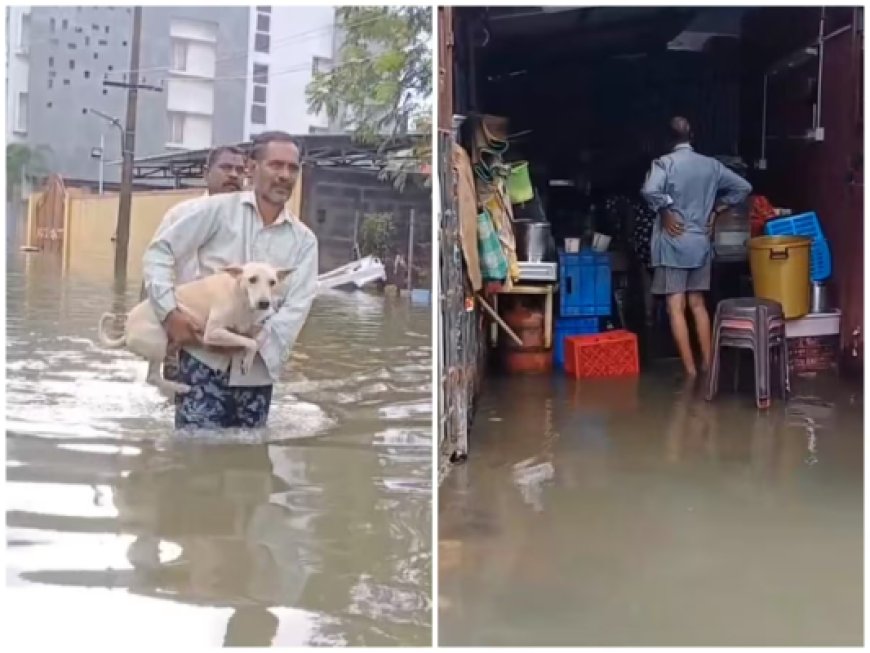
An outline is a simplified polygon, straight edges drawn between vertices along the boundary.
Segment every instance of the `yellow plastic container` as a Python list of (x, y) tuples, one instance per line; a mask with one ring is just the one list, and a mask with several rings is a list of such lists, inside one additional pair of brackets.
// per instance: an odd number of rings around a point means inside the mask
[(749, 242), (750, 266), (755, 297), (778, 301), (782, 306), (786, 320), (802, 317), (809, 313), (810, 305), (810, 251), (811, 239), (798, 236), (765, 236), (752, 238)]

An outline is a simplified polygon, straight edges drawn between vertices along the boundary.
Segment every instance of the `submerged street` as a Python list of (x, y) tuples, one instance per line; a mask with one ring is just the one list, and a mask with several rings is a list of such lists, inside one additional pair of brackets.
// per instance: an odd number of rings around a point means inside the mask
[(125, 297), (113, 296), (111, 280), (62, 278), (58, 259), (49, 253), (27, 256), (9, 249), (7, 277), (7, 585), (11, 608), (4, 626), (13, 641), (71, 647), (135, 644), (156, 647), (243, 645), (428, 645), (431, 640), (431, 368), (430, 309), (361, 293), (328, 292), (316, 300), (284, 381), (276, 386), (269, 426), (264, 431), (216, 433), (181, 437), (172, 431), (172, 407), (144, 382), (146, 363), (122, 351), (105, 351), (95, 344), (97, 319), (103, 311), (128, 310), (138, 301), (138, 283), (131, 282)]
[(439, 633), (441, 645), (627, 645), (636, 646), (861, 645), (863, 638), (863, 417), (862, 390), (831, 379), (795, 380), (790, 402), (775, 402), (767, 414), (756, 411), (751, 397), (723, 393), (711, 404), (673, 383), (673, 369), (653, 370), (636, 379), (577, 383), (562, 377), (490, 378), (472, 429), (468, 462), (454, 468), (439, 490)]

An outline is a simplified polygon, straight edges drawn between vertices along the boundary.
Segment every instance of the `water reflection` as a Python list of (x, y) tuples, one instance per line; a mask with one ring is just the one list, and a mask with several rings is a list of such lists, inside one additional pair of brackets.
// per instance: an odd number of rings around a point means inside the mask
[[(10, 626), (14, 638), (35, 643), (125, 643), (150, 614), (151, 626), (136, 639), (154, 646), (179, 643), (221, 645), (428, 645), (431, 639), (431, 452), (429, 311), (367, 295), (332, 293), (318, 299), (285, 381), (277, 386), (269, 426), (259, 431), (178, 436), (171, 429), (171, 408), (144, 380), (144, 363), (122, 352), (107, 352), (94, 345), (96, 317), (111, 304), (133, 306), (137, 288), (114, 300), (106, 288), (61, 278), (55, 260), (42, 255), (25, 259), (14, 251), (9, 256), (7, 377), (7, 582), (20, 599)], [(72, 602), (84, 609), (73, 630), (33, 628), (45, 610)]]
[(752, 396), (724, 393), (708, 404), (697, 390), (673, 384), (673, 369), (649, 370), (638, 380), (574, 382), (563, 377), (490, 379), (478, 410), (468, 464), (453, 469), (439, 490), (439, 643), (448, 646), (655, 646), (854, 645), (862, 641), (863, 599), (863, 408), (852, 387), (833, 378), (817, 383), (795, 382), (795, 396), (787, 403), (776, 401), (769, 411), (756, 411)]

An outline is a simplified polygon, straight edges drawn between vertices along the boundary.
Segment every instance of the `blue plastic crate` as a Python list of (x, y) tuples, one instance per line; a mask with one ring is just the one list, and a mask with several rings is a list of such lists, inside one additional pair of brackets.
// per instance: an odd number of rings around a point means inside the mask
[(794, 216), (790, 216), (768, 221), (765, 225), (765, 234), (772, 236), (787, 236), (794, 235), (808, 237), (812, 239), (810, 255), (810, 276), (812, 281), (823, 281), (828, 279), (832, 272), (832, 262), (830, 248), (822, 230), (816, 213), (812, 212)]
[(600, 332), (600, 321), (598, 317), (560, 317), (555, 320), (554, 349), (554, 361), (556, 365), (560, 369), (564, 367), (564, 339), (569, 336), (596, 334)]
[(609, 316), (611, 312), (611, 271), (610, 258), (607, 253), (589, 251), (571, 254), (559, 252), (560, 315), (564, 317), (599, 316)]

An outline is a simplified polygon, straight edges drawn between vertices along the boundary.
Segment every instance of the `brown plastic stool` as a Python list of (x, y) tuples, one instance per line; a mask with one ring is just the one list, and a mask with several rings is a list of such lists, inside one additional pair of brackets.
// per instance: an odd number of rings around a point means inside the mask
[(787, 343), (783, 310), (780, 304), (771, 300), (752, 298), (722, 300), (717, 307), (714, 322), (712, 350), (713, 356), (706, 400), (712, 401), (718, 391), (720, 368), (720, 350), (725, 347), (752, 350), (755, 363), (755, 384), (756, 404), (761, 410), (770, 407), (771, 372), (770, 355), (777, 354), (778, 385), (783, 399), (787, 398), (789, 390)]

